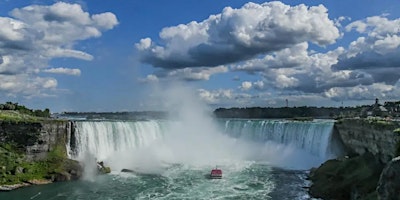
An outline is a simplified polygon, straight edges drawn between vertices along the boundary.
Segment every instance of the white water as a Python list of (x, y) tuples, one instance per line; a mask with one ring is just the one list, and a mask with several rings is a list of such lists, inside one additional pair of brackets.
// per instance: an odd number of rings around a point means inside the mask
[(162, 123), (154, 121), (128, 122), (119, 121), (115, 122), (107, 121), (84, 121), (76, 123), (76, 147), (75, 151), (78, 158), (88, 152), (96, 157), (97, 159), (102, 160), (107, 158), (115, 152), (121, 151), (125, 151), (132, 148), (148, 146), (154, 141), (163, 137)]
[(119, 121), (115, 122), (107, 121), (82, 121), (76, 122), (76, 149), (68, 151), (76, 153), (70, 156), (76, 159), (89, 161), (90, 157), (105, 161), (114, 170), (119, 170), (123, 168), (128, 168), (151, 173), (159, 172), (170, 163), (188, 164), (193, 166), (216, 165), (227, 165), (244, 161), (254, 161), (266, 163), (272, 166), (294, 169), (306, 169), (317, 166), (327, 159), (335, 156), (329, 152), (329, 146), (333, 124), (333, 121), (301, 122), (274, 120), (227, 120), (220, 130), (210, 121), (206, 123), (207, 127), (203, 128), (196, 124), (189, 125), (184, 122), (170, 121), (157, 121)]
[(329, 150), (329, 144), (334, 122), (325, 120), (309, 122), (278, 120), (227, 120), (225, 124), (225, 132), (230, 135), (237, 138), (261, 142), (261, 143), (270, 142), (274, 142), (288, 146), (292, 145), (316, 156), (323, 158), (328, 158), (332, 156)]

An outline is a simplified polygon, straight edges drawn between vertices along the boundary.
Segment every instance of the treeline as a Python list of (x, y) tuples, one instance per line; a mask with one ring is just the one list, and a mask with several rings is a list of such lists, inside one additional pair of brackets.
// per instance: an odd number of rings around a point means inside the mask
[(47, 108), (43, 110), (33, 110), (26, 107), (22, 105), (17, 104), (19, 103), (6, 102), (5, 104), (0, 104), (0, 110), (6, 110), (17, 111), (22, 114), (25, 114), (38, 117), (42, 117), (49, 118), (50, 116), (50, 110)]
[(341, 108), (333, 107), (310, 107), (304, 106), (302, 107), (286, 107), (276, 108), (268, 107), (264, 108), (260, 107), (238, 108), (219, 108), (214, 111), (215, 116), (221, 118), (295, 118), (300, 117), (328, 118), (351, 117), (355, 117), (359, 116), (363, 108), (364, 107), (339, 107)]
[(82, 117), (88, 119), (100, 119), (119, 120), (134, 120), (155, 119), (166, 119), (168, 115), (168, 113), (167, 112), (159, 111), (136, 111), (132, 112), (62, 112), (64, 113), (57, 115), (60, 117)]

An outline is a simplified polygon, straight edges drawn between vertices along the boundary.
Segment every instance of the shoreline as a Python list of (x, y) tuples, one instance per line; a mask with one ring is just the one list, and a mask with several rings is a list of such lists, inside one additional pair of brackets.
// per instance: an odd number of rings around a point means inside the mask
[(34, 179), (24, 182), (15, 184), (7, 185), (0, 185), (0, 192), (7, 192), (15, 190), (26, 187), (38, 185), (44, 185), (54, 183), (53, 181), (46, 179)]

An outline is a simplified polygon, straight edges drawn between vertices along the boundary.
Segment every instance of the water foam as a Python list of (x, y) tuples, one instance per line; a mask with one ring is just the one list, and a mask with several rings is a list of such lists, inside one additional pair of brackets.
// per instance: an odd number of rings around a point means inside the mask
[(300, 122), (276, 120), (231, 120), (223, 121), (224, 126), (223, 130), (213, 127), (210, 120), (207, 132), (197, 128), (188, 129), (186, 122), (174, 121), (154, 121), (82, 121), (76, 123), (75, 144), (76, 148), (68, 151), (75, 152), (74, 157), (83, 159), (87, 154), (93, 155), (96, 159), (107, 161), (114, 169), (131, 168), (142, 172), (161, 173), (165, 167), (172, 163), (188, 164), (194, 166), (220, 165), (240, 161), (257, 161), (275, 166), (293, 169), (307, 169), (318, 165), (327, 159), (333, 156), (328, 149), (333, 125), (333, 121)]

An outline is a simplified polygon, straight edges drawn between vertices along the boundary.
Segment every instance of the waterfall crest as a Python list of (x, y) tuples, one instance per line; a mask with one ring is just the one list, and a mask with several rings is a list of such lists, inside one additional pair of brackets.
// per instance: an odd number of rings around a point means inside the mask
[(235, 119), (225, 121), (225, 133), (233, 137), (250, 140), (263, 143), (270, 141), (286, 145), (293, 145), (300, 149), (302, 149), (314, 155), (324, 158), (328, 156), (329, 157), (331, 153), (329, 144), (331, 139), (331, 135), (333, 130), (334, 121), (323, 120), (319, 121), (297, 121), (275, 120), (248, 120)]

